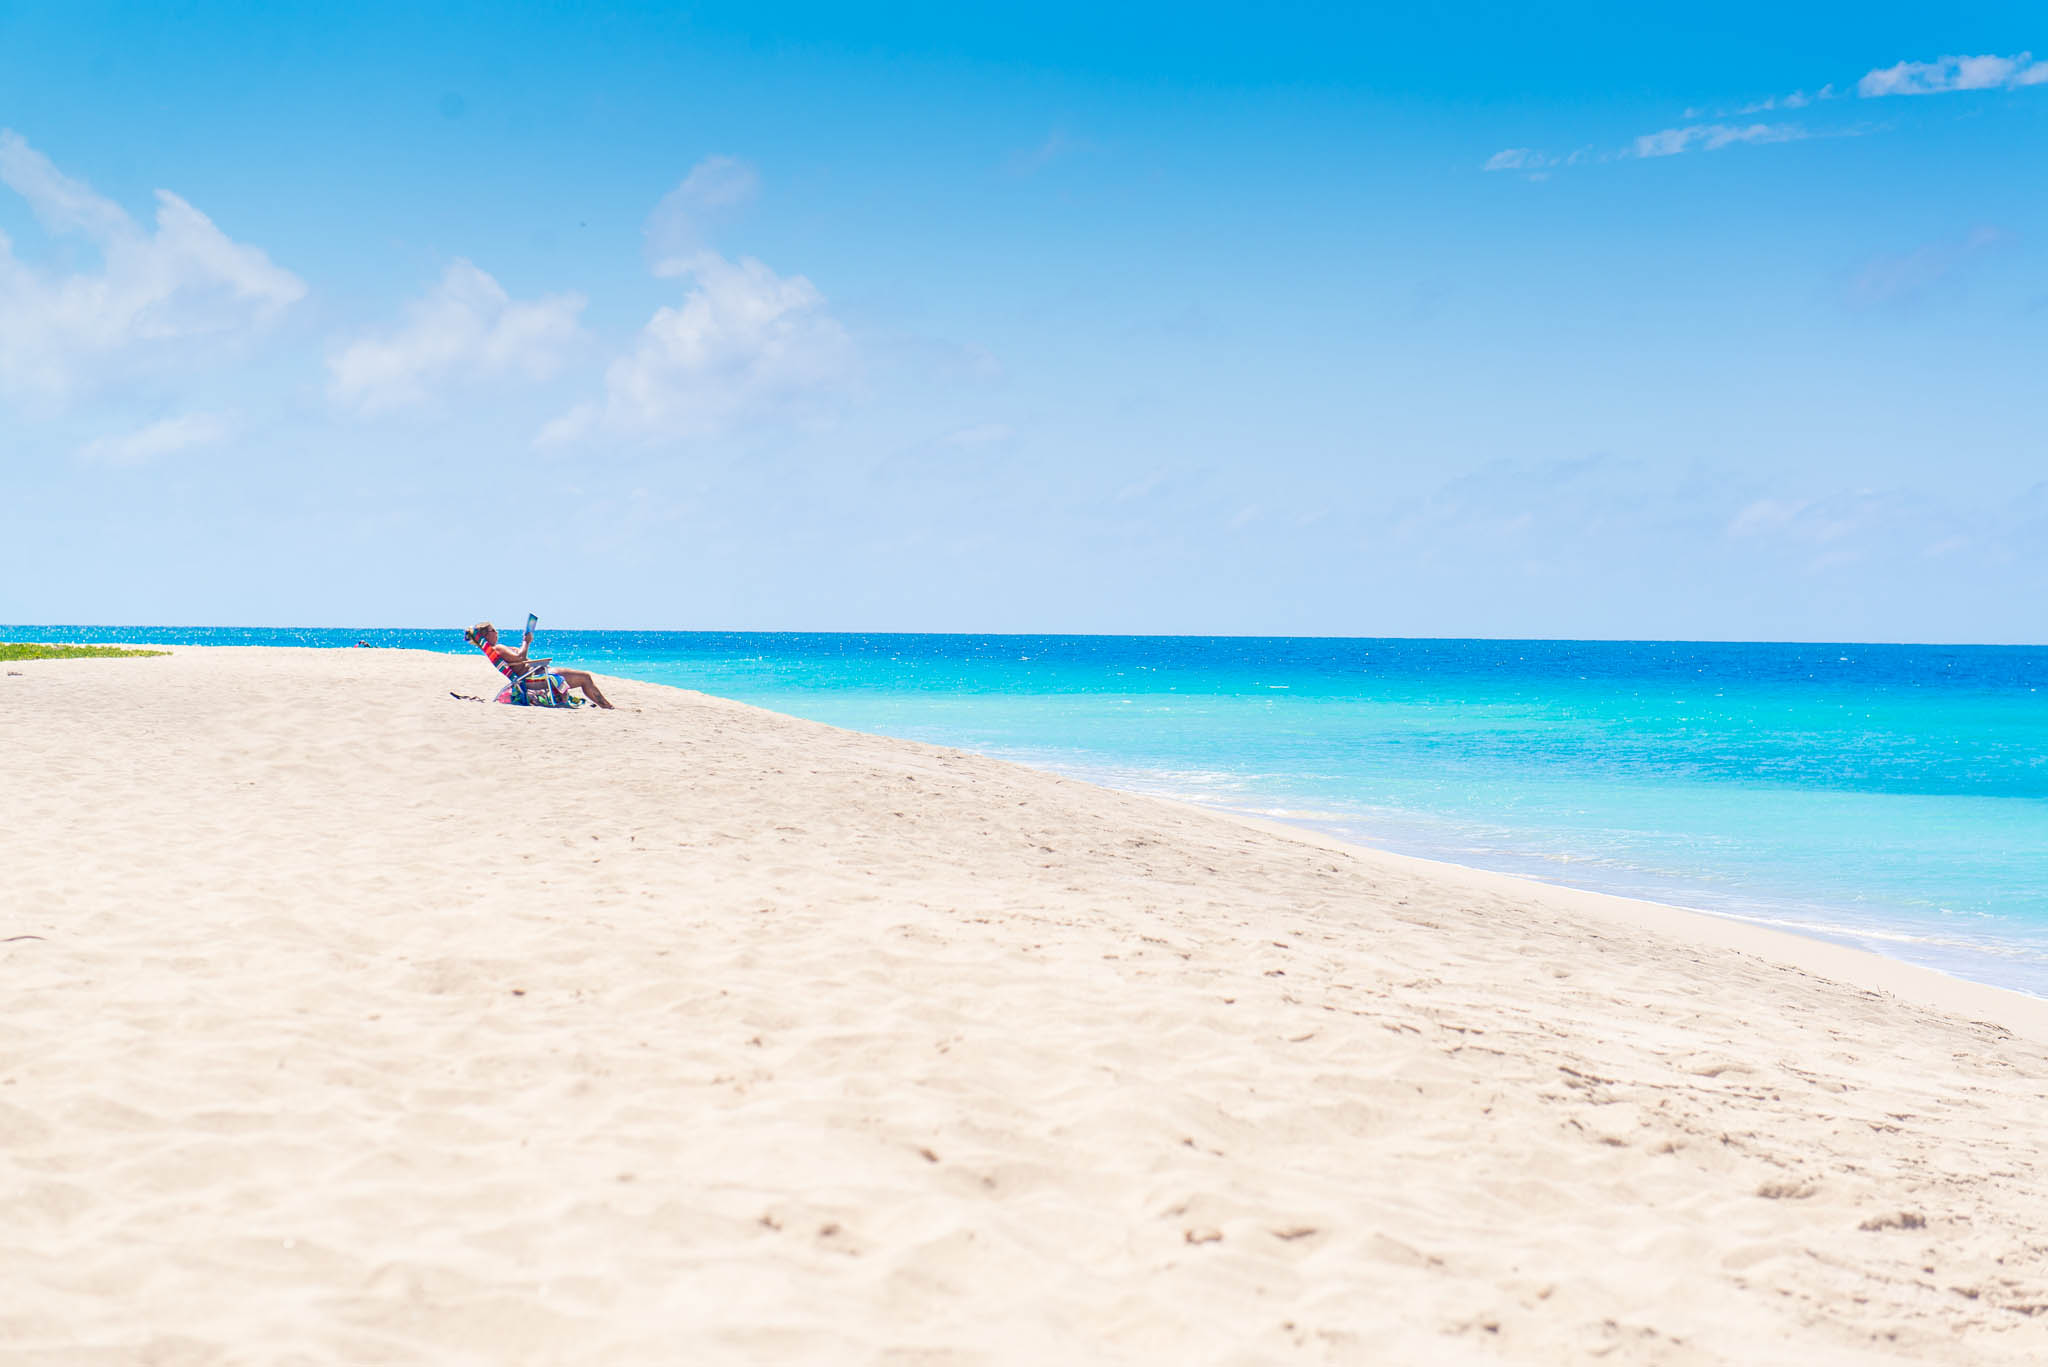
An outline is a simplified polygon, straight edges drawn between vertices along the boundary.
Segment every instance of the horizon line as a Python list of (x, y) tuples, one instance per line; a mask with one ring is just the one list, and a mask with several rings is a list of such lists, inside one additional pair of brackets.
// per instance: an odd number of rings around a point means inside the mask
[[(1826, 647), (1892, 647), (1999, 649), (2045, 649), (2048, 642), (2016, 641), (1800, 639), (1795, 638), (1466, 635), (1421, 636), (1308, 633), (1215, 632), (999, 631), (810, 628), (548, 627), (556, 635), (615, 633), (721, 636), (921, 636), (981, 639), (1079, 639), (1206, 640), (1528, 644), (1747, 645)], [(438, 632), (460, 633), (464, 627), (437, 624), (421, 626), (368, 625), (141, 623), (22, 623), (0, 623), (0, 631), (24, 630), (167, 631)]]

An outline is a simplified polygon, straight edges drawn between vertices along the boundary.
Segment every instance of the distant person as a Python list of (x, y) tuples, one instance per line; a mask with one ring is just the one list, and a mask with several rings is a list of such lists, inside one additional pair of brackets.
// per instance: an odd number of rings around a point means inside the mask
[(502, 668), (507, 665), (539, 668), (560, 679), (567, 687), (581, 691), (586, 698), (601, 708), (608, 710), (614, 708), (600, 690), (589, 673), (578, 670), (553, 670), (550, 658), (530, 658), (532, 635), (530, 628), (517, 650), (501, 645), (496, 627), (489, 621), (482, 621), (466, 632), (464, 637), (480, 647), (493, 664)]

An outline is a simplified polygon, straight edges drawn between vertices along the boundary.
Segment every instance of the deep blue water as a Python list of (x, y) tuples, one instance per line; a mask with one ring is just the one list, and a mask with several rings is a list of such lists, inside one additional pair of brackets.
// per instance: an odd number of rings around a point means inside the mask
[[(1684, 643), (578, 632), (543, 630), (540, 645), (564, 664), (708, 691), (846, 727), (961, 746), (1102, 782), (1295, 821), (1391, 849), (1737, 915), (1853, 943), (1978, 980), (2048, 994), (2048, 648)], [(458, 631), (0, 627), (0, 639), (122, 640), (201, 644), (389, 645), (466, 652)], [(479, 690), (497, 677), (477, 659)]]

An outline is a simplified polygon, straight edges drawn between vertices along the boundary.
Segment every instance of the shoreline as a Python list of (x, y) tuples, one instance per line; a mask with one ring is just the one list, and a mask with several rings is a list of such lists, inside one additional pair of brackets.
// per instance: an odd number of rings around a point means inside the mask
[(2028, 998), (1755, 926), (1362, 848), (1302, 829), (1098, 786), (972, 753), (833, 728), (685, 689), (606, 677), (617, 711), (548, 712), (475, 703), (480, 662), (429, 653), (239, 647), (130, 659), (26, 662), (0, 681), (0, 745), (17, 788), (0, 956), (11, 990), (1, 1061), (0, 1339), (24, 1359), (409, 1361), (573, 1367), (623, 1362), (1508, 1361), (2035, 1363), (2048, 1357), (2048, 1120), (2038, 1102), (2048, 1060)]
[(1735, 915), (1584, 889), (1355, 843), (1293, 823), (1186, 802), (1190, 808), (1214, 812), (1256, 828), (1416, 870), (1443, 881), (1480, 891), (1552, 898), (1575, 911), (1643, 926), (1684, 941), (1728, 949), (1871, 991), (1886, 993), (1919, 1006), (1991, 1023), (2038, 1041), (2048, 1042), (2048, 999), (1902, 960), (1875, 951), (1792, 930), (1763, 925)]
[[(1384, 845), (1350, 837), (1327, 822), (1265, 815), (1258, 810), (1167, 794), (1137, 786), (1126, 787), (1080, 771), (1042, 767), (1024, 758), (989, 757), (1099, 787), (1226, 816), (1269, 829), (1302, 833), (1342, 847), (1442, 870), (1475, 875), (1482, 879), (1505, 879), (1522, 886), (1692, 918), (1749, 927), (1765, 938), (1756, 942), (1761, 946), (1784, 940), (1825, 945), (1844, 954), (1875, 961), (1881, 978), (1887, 965), (1910, 971), (1907, 977), (1921, 977), (1977, 988), (2048, 1007), (2048, 997), (1903, 957), (1856, 941), (1884, 940), (1884, 934), (1846, 926), (1834, 932), (1793, 919), (1767, 919), (1772, 903), (1753, 903), (1754, 912), (1718, 909), (1618, 891), (1460, 861), (1456, 858), (1401, 849), (1395, 839)], [(1841, 916), (1849, 914), (1836, 906), (1800, 903)], [(1944, 988), (1929, 999), (1960, 1000)], [(1984, 950), (1970, 945), (1967, 953), (1990, 958)], [(2048, 1012), (2043, 1012), (2041, 1028), (2048, 1029)]]
[[(851, 734), (966, 754), (1078, 784), (1222, 818), (1271, 834), (1411, 871), (1481, 893), (1551, 901), (1575, 911), (1648, 928), (1680, 940), (1727, 949), (1872, 991), (1886, 993), (1919, 1006), (1994, 1024), (2032, 1039), (2048, 1043), (2048, 998), (1962, 976), (1799, 929), (1767, 925), (1741, 915), (1601, 891), (1348, 840), (1314, 824), (1264, 816), (1254, 812), (1105, 783), (1093, 778), (967, 749), (836, 727)], [(720, 700), (812, 725), (830, 725), (733, 699)]]
[[(1889, 993), (1914, 1004), (1996, 1024), (2033, 1039), (2048, 1042), (2048, 998), (1949, 972), (1801, 928), (1770, 926), (1743, 915), (1588, 888), (1350, 840), (1312, 823), (1263, 816), (1256, 812), (1102, 782), (1095, 778), (959, 747), (842, 727), (684, 686), (591, 671), (601, 680), (692, 694), (795, 722), (887, 742), (969, 755), (991, 763), (1011, 765), (1067, 782), (1221, 817), (1274, 834), (1423, 872), (1482, 892), (1553, 898), (1574, 910), (1646, 926), (1681, 939), (1729, 949), (1875, 991)], [(182, 646), (156, 644), (139, 647), (176, 652), (346, 650), (350, 647)], [(467, 651), (418, 651), (403, 647), (368, 647), (372, 651), (466, 660)]]
[[(1316, 843), (1458, 877), (1469, 875), (1474, 888), (1496, 890), (1500, 879), (1527, 895), (1554, 894), (1579, 908), (1613, 917), (1638, 916), (1676, 936), (1737, 950), (1890, 993), (1935, 1009), (1968, 1013), (2048, 1042), (2048, 997), (1928, 965), (1845, 940), (1859, 932), (1844, 929), (1841, 939), (1792, 921), (1778, 926), (1737, 911), (1722, 911), (1546, 879), (1350, 839), (1315, 822), (1266, 816), (1256, 811), (1107, 782), (1084, 769), (1071, 771), (952, 745), (843, 727), (718, 694), (701, 694), (789, 719), (887, 741), (956, 751), (1100, 789), (1222, 816), (1274, 833), (1298, 835)], [(699, 694), (703, 691), (651, 680), (632, 681)], [(629, 679), (600, 673), (599, 678)]]
[[(2029, 919), (2023, 894), (2015, 913), (1995, 889), (2016, 893), (2032, 885), (2024, 865), (1993, 871), (1953, 864), (1972, 847), (1949, 850), (1948, 878), (1899, 888), (1897, 872), (1881, 859), (1859, 860), (1847, 846), (1804, 869), (1798, 862), (1720, 862), (1674, 871), (1627, 858), (1609, 868), (1598, 847), (1585, 849), (1530, 831), (1496, 850), (1483, 838), (1463, 838), (1455, 821), (1437, 828), (1426, 810), (1413, 821), (1287, 811), (1290, 800), (1250, 801), (1177, 791), (1170, 774), (1119, 769), (1112, 748), (1076, 764), (1020, 743), (978, 752), (1115, 789), (1319, 830), (1347, 843), (1565, 888), (1671, 907), (1861, 950), (1968, 982), (2048, 1001), (2048, 942)], [(810, 711), (772, 691), (753, 705), (797, 708), (783, 715), (846, 717), (843, 723), (879, 735), (895, 735), (885, 717), (829, 706)], [(422, 629), (290, 628), (307, 636), (352, 637), (363, 631), (392, 649), (421, 649)], [(686, 688), (719, 686), (675, 677), (679, 667), (664, 657), (627, 676)], [(283, 628), (130, 628), (170, 639), (190, 635), (259, 635)], [(1781, 643), (1804, 649), (1918, 649), (1911, 643), (1807, 643)], [(1681, 812), (1667, 828), (1707, 839), (1716, 830), (1708, 817), (1688, 825)], [(82, 639), (109, 639), (123, 627), (49, 627)], [(1623, 644), (1657, 647), (1775, 643), (1650, 641)], [(958, 640), (1034, 640), (1034, 635), (959, 636)], [(566, 638), (606, 638), (617, 632), (564, 632)], [(725, 636), (718, 632), (654, 632), (652, 636)], [(752, 700), (761, 690), (738, 687), (737, 697)], [(1578, 847), (1579, 858), (1544, 853)], [(930, 736), (930, 744), (957, 744), (947, 736)], [(1348, 641), (1368, 638), (1255, 638)], [(904, 738), (920, 735), (918, 726), (905, 725)], [(764, 638), (811, 633), (752, 633)], [(584, 662), (605, 673), (604, 659)], [(1880, 851), (1902, 836), (1894, 829)], [(429, 644), (428, 652), (461, 654)], [(867, 633), (836, 633), (865, 641)], [(1161, 637), (1170, 641), (1219, 638)]]

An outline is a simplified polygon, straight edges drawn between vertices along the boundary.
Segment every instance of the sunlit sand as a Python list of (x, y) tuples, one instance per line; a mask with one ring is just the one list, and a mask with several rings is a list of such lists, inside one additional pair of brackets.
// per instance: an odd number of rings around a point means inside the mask
[(2048, 1358), (2048, 1120), (2042, 1003), (1750, 927), (1374, 853), (931, 747), (845, 732), (674, 689), (606, 679), (616, 713), (533, 711), (451, 699), (494, 687), (479, 659), (400, 652), (182, 649), (163, 659), (22, 661), (0, 683), (7, 856), (0, 894), (0, 1362), (223, 1363), (1083, 1362), (2037, 1362)]

